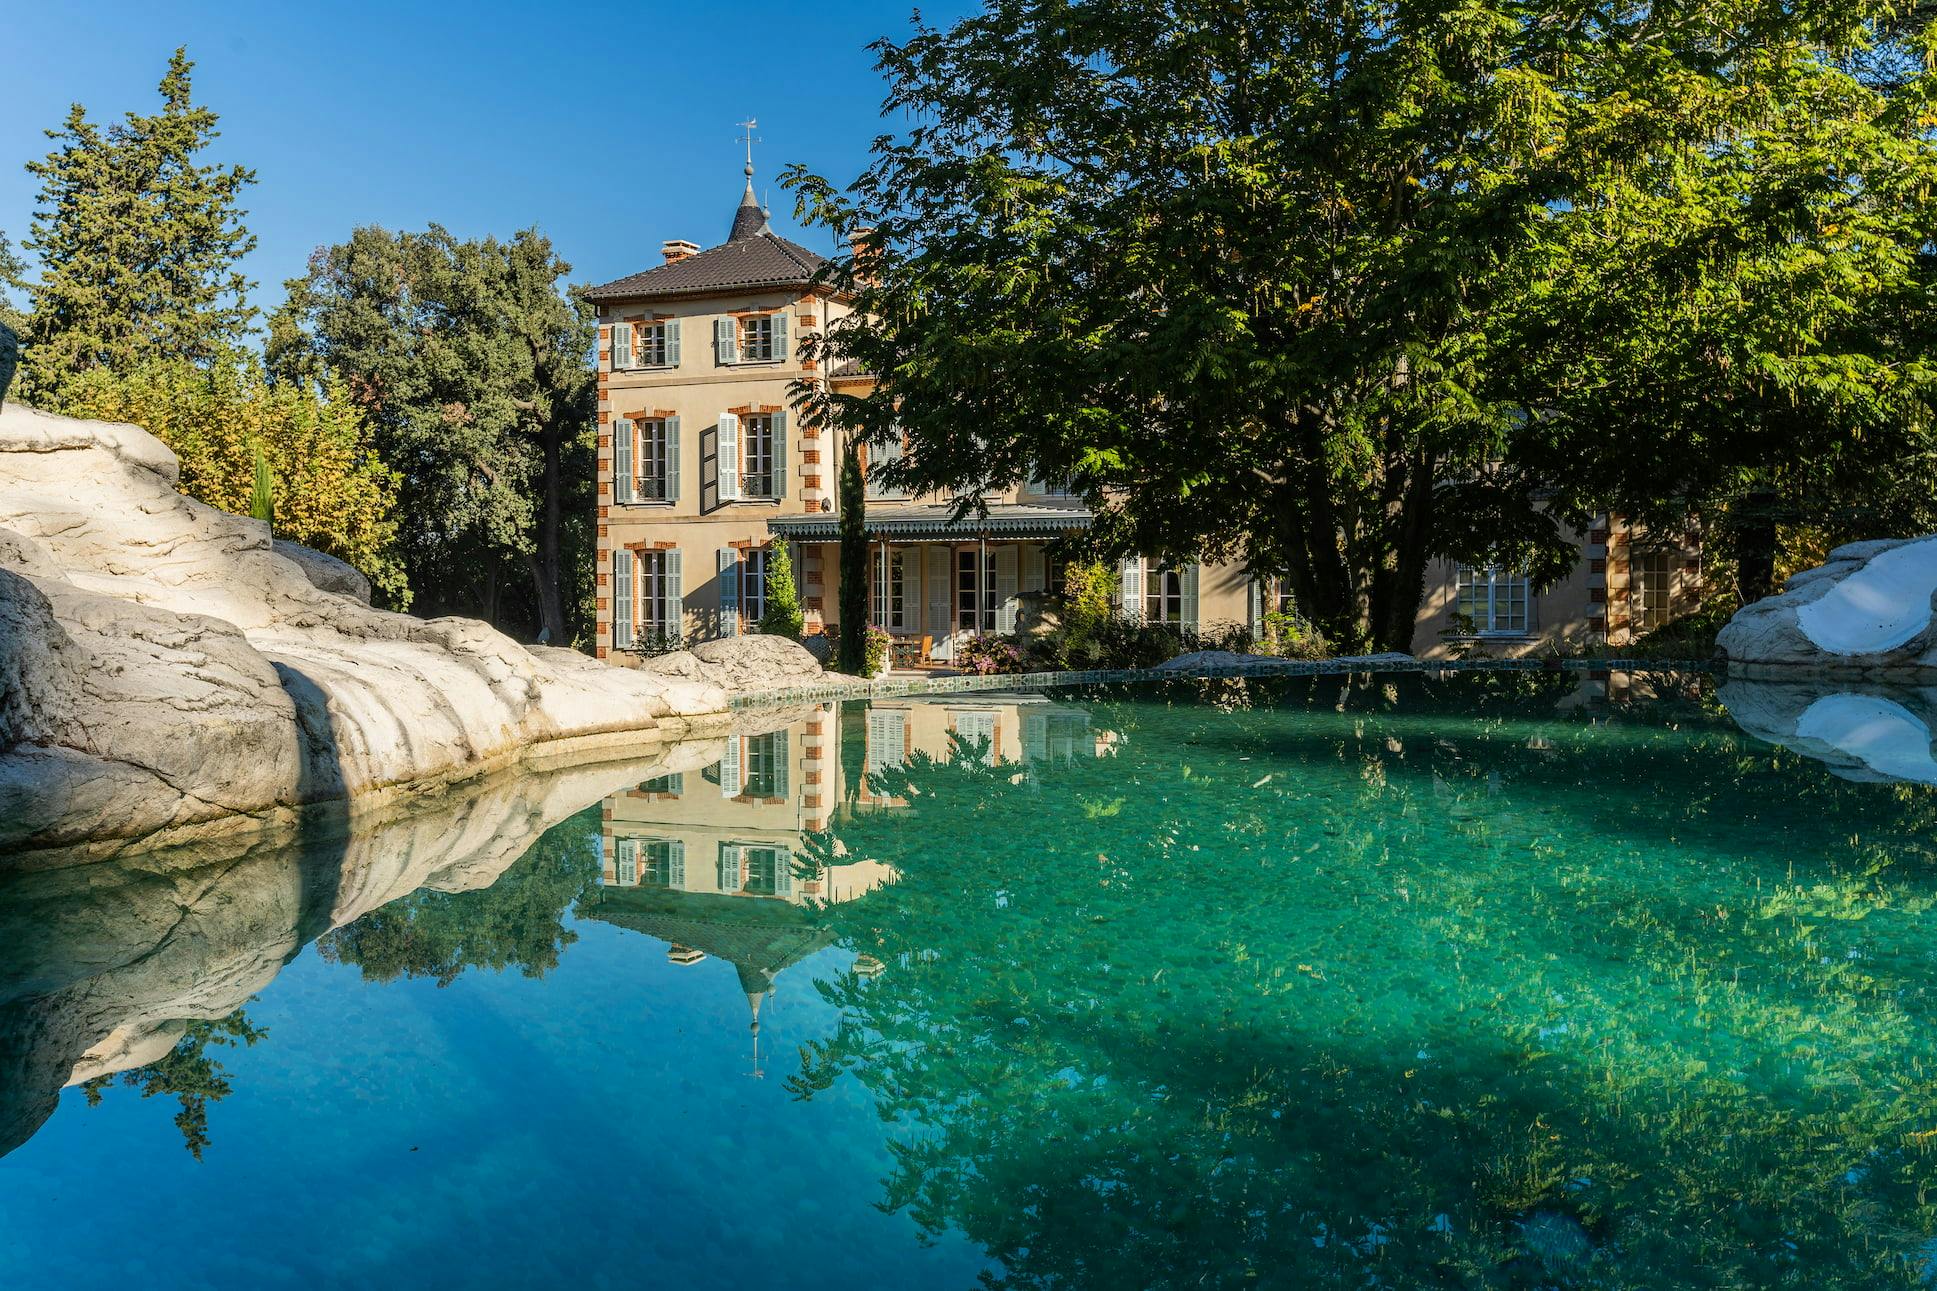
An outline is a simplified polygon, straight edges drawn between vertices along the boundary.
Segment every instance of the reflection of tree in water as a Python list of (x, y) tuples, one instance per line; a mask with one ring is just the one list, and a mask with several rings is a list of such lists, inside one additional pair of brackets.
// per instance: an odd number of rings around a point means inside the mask
[(82, 1088), (89, 1106), (99, 1105), (107, 1088), (115, 1082), (141, 1090), (143, 1099), (170, 1094), (179, 1098), (180, 1110), (174, 1119), (188, 1151), (199, 1161), (209, 1143), (207, 1105), (232, 1093), (224, 1066), (208, 1052), (211, 1047), (252, 1046), (268, 1032), (252, 1025), (240, 1007), (221, 1020), (192, 1020), (169, 1053), (152, 1063), (114, 1075), (106, 1075), (83, 1082)]
[(1125, 733), (1114, 760), (1047, 768), (1029, 785), (966, 761), (913, 760), (882, 783), (906, 810), (843, 814), (836, 834), (848, 853), (893, 862), (901, 881), (820, 915), (848, 947), (888, 966), (822, 983), (843, 1021), (804, 1053), (792, 1089), (807, 1098), (852, 1074), (897, 1129), (886, 1199), (932, 1232), (954, 1225), (1004, 1264), (999, 1286), (1265, 1285), (1878, 1286), (1914, 1282), (1922, 1245), (1937, 1226), (1937, 1132), (1927, 918), (1937, 902), (1937, 794), (1845, 783), (1706, 716), (1700, 701), (1651, 707), (1602, 725), (1554, 714), (1571, 681), (1526, 675), (1360, 688), (1332, 680), (1253, 693), (1294, 695), (1292, 715), (1215, 697), (1223, 711), (1103, 701), (1092, 724)]
[(366, 981), (387, 982), (403, 977), (429, 977), (446, 986), (467, 969), (518, 967), (527, 977), (538, 977), (556, 967), (562, 950), (577, 938), (563, 923), (564, 914), (599, 874), (600, 812), (595, 806), (554, 826), (487, 888), (454, 893), (423, 889), (371, 912), (319, 939), (318, 950), (326, 961), (357, 965)]

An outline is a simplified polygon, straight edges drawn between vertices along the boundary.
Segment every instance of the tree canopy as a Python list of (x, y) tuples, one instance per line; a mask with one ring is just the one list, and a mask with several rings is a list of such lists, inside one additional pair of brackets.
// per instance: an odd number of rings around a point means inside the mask
[(511, 238), (463, 240), (434, 224), (422, 233), (357, 228), (347, 242), (318, 250), (306, 276), (288, 282), (289, 300), (272, 318), (267, 359), (279, 380), (319, 380), (334, 374), (368, 416), (378, 450), (400, 474), (399, 508), (409, 518), (402, 555), (419, 602), (434, 610), (466, 609), (494, 622), (548, 629), (553, 644), (565, 644), (588, 622), (582, 607), (589, 590), (593, 524), (595, 379), (589, 364), (595, 329), (587, 309), (560, 287), (570, 268), (535, 228)]
[[(989, 0), (977, 16), (875, 47), (904, 131), (879, 138), (869, 168), (846, 189), (796, 167), (788, 176), (804, 215), (858, 239), (828, 275), (858, 306), (825, 343), (879, 378), (870, 395), (821, 394), (821, 415), (868, 440), (907, 433), (897, 483), (966, 493), (1066, 475), (1102, 510), (1096, 538), (1105, 550), (1242, 561), (1286, 579), (1308, 616), (1335, 645), (1409, 647), (1429, 559), (1502, 560), (1551, 582), (1578, 556), (1569, 531), (1603, 508), (1684, 512), (1880, 426), (1922, 425), (1923, 364), (1878, 353), (1916, 335), (1932, 155), (1923, 64), (1884, 83), (1852, 65), (1889, 45), (1923, 55), (1926, 29), (1887, 28), (1888, 6), (1859, 0), (1773, 6), (1749, 0), (1587, 7), (1547, 0), (1411, 3)], [(1853, 467), (1885, 455), (1842, 453)]]
[(36, 280), (22, 284), (17, 262), (8, 276), (29, 298), (21, 395), (30, 401), (56, 407), (68, 382), (97, 367), (124, 373), (153, 358), (177, 358), (212, 363), (243, 341), (255, 313), (244, 300), (250, 285), (238, 263), (256, 244), (244, 224), (239, 195), (256, 177), (248, 167), (206, 163), (200, 156), (218, 136), (216, 113), (192, 101), (192, 62), (177, 48), (159, 87), (163, 102), (159, 113), (128, 113), (122, 122), (102, 127), (76, 103), (60, 128), (46, 132), (56, 147), (43, 159), (26, 165), (41, 185), (27, 246), (40, 262)]

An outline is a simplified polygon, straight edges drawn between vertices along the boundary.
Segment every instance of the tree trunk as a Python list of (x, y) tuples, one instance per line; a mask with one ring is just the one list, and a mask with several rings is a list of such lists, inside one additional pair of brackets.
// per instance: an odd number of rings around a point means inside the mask
[(551, 645), (564, 646), (571, 644), (565, 626), (560, 586), (561, 566), (560, 541), (561, 516), (560, 445), (556, 428), (547, 426), (541, 435), (543, 462), (541, 509), (535, 554), (528, 558), (541, 620), (542, 638)]
[(1770, 596), (1774, 591), (1778, 539), (1777, 530), (1777, 494), (1771, 486), (1759, 485), (1751, 488), (1739, 507), (1735, 525), (1737, 556), (1737, 591), (1743, 606)]

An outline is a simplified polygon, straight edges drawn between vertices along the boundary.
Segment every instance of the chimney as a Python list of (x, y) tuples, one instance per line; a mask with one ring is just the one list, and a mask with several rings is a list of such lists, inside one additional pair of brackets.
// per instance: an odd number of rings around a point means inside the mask
[(854, 229), (849, 236), (849, 249), (856, 280), (864, 284), (872, 283), (873, 277), (869, 263), (879, 252), (868, 244), (876, 230), (870, 225)]
[(700, 249), (697, 244), (686, 240), (672, 239), (662, 243), (662, 255), (666, 264), (672, 264), (697, 254)]

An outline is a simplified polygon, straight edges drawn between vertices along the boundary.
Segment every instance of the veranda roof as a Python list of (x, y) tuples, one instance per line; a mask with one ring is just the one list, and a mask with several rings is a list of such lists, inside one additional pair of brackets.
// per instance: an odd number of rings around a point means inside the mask
[[(908, 541), (971, 542), (981, 538), (1028, 538), (1051, 539), (1090, 527), (1094, 515), (1083, 505), (991, 504), (986, 516), (968, 515), (959, 520), (952, 519), (950, 504), (868, 506), (863, 531), (870, 537)], [(798, 542), (833, 541), (839, 539), (839, 518), (831, 514), (773, 516), (767, 526), (774, 536)]]

